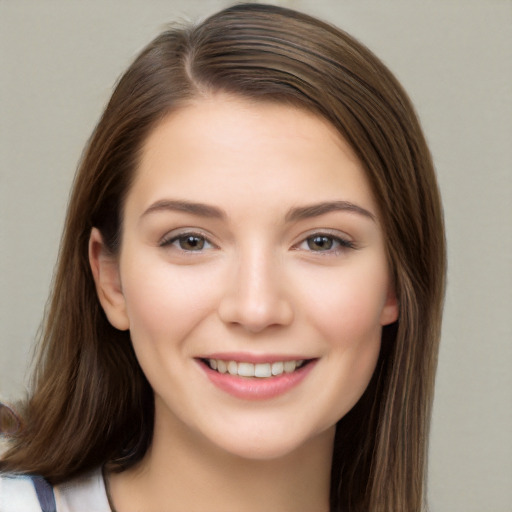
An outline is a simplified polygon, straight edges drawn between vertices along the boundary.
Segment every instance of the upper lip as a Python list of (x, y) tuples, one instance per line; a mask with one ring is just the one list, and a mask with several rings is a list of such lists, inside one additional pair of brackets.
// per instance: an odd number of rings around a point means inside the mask
[(213, 353), (198, 357), (198, 359), (210, 359), (240, 362), (247, 362), (255, 364), (262, 363), (268, 363), (305, 360), (313, 359), (300, 354), (291, 355), (289, 354), (258, 354), (234, 352), (219, 352), (217, 353)]

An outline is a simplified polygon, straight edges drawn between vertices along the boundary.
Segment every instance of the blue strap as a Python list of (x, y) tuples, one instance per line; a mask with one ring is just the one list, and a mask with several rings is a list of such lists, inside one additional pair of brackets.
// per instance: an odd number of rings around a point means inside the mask
[(42, 512), (56, 512), (56, 504), (52, 486), (41, 476), (30, 476), (36, 492)]

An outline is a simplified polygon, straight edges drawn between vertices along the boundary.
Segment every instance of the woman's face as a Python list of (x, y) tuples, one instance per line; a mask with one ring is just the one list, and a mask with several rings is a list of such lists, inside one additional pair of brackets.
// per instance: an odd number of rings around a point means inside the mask
[(155, 393), (156, 426), (174, 435), (181, 431), (242, 457), (266, 459), (284, 455), (317, 438), (332, 437), (336, 422), (352, 408), (367, 387), (378, 358), (382, 326), (397, 320), (397, 305), (391, 285), (377, 208), (364, 172), (349, 146), (325, 120), (289, 106), (244, 100), (222, 95), (197, 101), (168, 116), (147, 138), (136, 178), (126, 199), (120, 256), (112, 261), (102, 249), (98, 232), (92, 232), (91, 255), (101, 300), (111, 322), (120, 329), (129, 329), (138, 360)]

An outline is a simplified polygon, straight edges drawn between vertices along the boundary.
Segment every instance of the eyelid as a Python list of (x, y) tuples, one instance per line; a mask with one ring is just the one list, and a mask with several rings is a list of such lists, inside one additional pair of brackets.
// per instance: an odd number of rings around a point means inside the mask
[[(212, 240), (213, 236), (201, 229), (189, 227), (185, 227), (183, 228), (178, 228), (166, 233), (164, 236), (162, 236), (158, 242), (158, 247), (168, 247), (170, 246), (181, 237), (190, 236), (194, 236), (202, 238), (210, 245), (214, 248), (219, 248)], [(188, 251), (191, 252), (196, 252), (194, 251)]]
[[(317, 253), (320, 255), (336, 254), (345, 251), (358, 249), (358, 246), (352, 237), (343, 232), (331, 229), (315, 229), (301, 234), (300, 239), (291, 247), (296, 250), (304, 250), (311, 253)], [(330, 238), (340, 244), (335, 248), (322, 251), (314, 251), (310, 249), (301, 249), (301, 245), (307, 242), (307, 240), (315, 237), (320, 237), (322, 236)]]

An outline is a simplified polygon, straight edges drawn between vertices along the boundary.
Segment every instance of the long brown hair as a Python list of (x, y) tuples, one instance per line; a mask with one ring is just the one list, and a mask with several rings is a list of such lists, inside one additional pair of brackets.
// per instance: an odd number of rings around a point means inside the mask
[(56, 483), (105, 463), (120, 471), (141, 460), (151, 442), (154, 409), (152, 391), (136, 360), (128, 333), (115, 330), (108, 322), (98, 302), (86, 254), (91, 227), (97, 226), (114, 254), (119, 248), (124, 199), (137, 168), (141, 148), (149, 133), (163, 117), (196, 96), (221, 91), (258, 101), (281, 102), (311, 111), (327, 119), (350, 144), (365, 168), (377, 202), (400, 311), (399, 321), (384, 328), (381, 353), (374, 376), (360, 401), (337, 425), (331, 486), (331, 510), (349, 512), (414, 512), (423, 508), (428, 433), (439, 339), (445, 272), (445, 248), (441, 204), (430, 154), (410, 100), (392, 74), (367, 48), (339, 29), (301, 13), (271, 5), (245, 4), (225, 9), (197, 26), (170, 28), (146, 47), (121, 79), (84, 152), (72, 192), (49, 309), (43, 331), (31, 395), (22, 410), (24, 427), (13, 439), (12, 447), (0, 463), (1, 470), (37, 473)]

